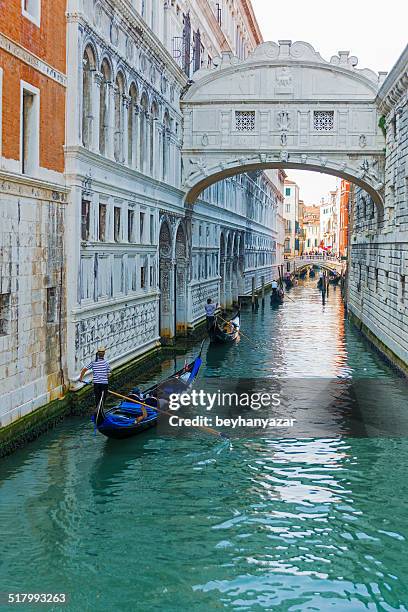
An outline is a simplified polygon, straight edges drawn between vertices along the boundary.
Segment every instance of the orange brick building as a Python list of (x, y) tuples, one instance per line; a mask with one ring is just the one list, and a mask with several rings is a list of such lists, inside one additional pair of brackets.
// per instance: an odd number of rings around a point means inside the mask
[(0, 426), (5, 426), (58, 396), (62, 392), (65, 382), (65, 309), (64, 223), (66, 195), (64, 183), (65, 106), (66, 90), (66, 51), (65, 0), (0, 0)]
[(347, 256), (348, 241), (349, 219), (350, 186), (350, 183), (342, 178), (341, 183), (340, 199), (339, 240), (339, 252), (340, 256)]

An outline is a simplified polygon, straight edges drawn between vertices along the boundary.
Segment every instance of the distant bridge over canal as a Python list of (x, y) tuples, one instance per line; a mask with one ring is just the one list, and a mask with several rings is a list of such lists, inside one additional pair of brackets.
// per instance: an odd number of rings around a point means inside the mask
[(307, 255), (297, 256), (294, 258), (285, 259), (286, 271), (288, 271), (288, 265), (290, 265), (290, 271), (292, 272), (300, 270), (306, 267), (315, 265), (330, 271), (335, 271), (340, 274), (345, 268), (346, 264), (346, 260), (339, 260), (339, 257), (320, 254), (315, 255)]

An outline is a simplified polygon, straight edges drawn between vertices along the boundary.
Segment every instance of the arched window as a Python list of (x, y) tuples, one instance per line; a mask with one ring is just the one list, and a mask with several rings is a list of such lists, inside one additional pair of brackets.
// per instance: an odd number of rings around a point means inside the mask
[(106, 155), (107, 151), (108, 133), (108, 89), (111, 78), (111, 70), (108, 61), (105, 59), (102, 63), (101, 69), (102, 79), (100, 90), (100, 115), (99, 138), (99, 150), (102, 155)]
[(140, 169), (143, 173), (147, 171), (147, 124), (148, 102), (146, 94), (143, 94), (141, 101), (140, 124), (139, 145), (139, 149)]
[(136, 130), (136, 122), (137, 100), (137, 90), (135, 84), (132, 84), (129, 90), (129, 97), (130, 99), (128, 117), (128, 162), (129, 166), (136, 168), (136, 141), (137, 137)]
[(150, 135), (150, 161), (149, 168), (150, 176), (154, 177), (155, 171), (155, 162), (158, 146), (158, 133), (157, 128), (158, 112), (158, 108), (155, 102), (152, 103), (151, 110)]
[(92, 141), (92, 121), (93, 117), (92, 98), (92, 73), (95, 69), (95, 57), (92, 49), (89, 45), (85, 50), (83, 58), (83, 80), (82, 103), (82, 143), (84, 147), (90, 148)]
[(115, 113), (114, 124), (115, 128), (114, 141), (114, 154), (116, 162), (123, 162), (124, 158), (123, 145), (124, 121), (123, 122), (124, 112), (124, 76), (119, 72), (115, 81)]
[(170, 118), (167, 110), (164, 115), (163, 126), (163, 146), (162, 175), (163, 181), (167, 181), (169, 178), (170, 148), (170, 138), (169, 134), (170, 128)]

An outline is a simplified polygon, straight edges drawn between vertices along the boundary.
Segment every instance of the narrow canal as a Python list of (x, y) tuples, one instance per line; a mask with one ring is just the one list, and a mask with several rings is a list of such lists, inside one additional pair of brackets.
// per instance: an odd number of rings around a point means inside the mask
[[(338, 381), (360, 382), (351, 411), (341, 409), (345, 389), (340, 385), (338, 403), (332, 402), (339, 435), (320, 434), (321, 414), (310, 409), (311, 432), (307, 437), (287, 436), (282, 438), (270, 433), (233, 439), (231, 444), (197, 432), (188, 437), (168, 438), (153, 430), (125, 442), (113, 442), (94, 434), (88, 419), (70, 419), (34, 443), (1, 462), (0, 524), (1, 542), (0, 592), (67, 592), (70, 601), (64, 610), (161, 610), (165, 611), (227, 609), (327, 610), (336, 605), (338, 610), (408, 610), (407, 505), (408, 426), (407, 422), (408, 394), (405, 382), (383, 362), (345, 320), (339, 289), (332, 291), (324, 308), (315, 281), (307, 280), (291, 291), (283, 307), (272, 309), (268, 302), (257, 313), (243, 312), (242, 329), (250, 338), (228, 349), (205, 348), (202, 377), (288, 378), (304, 381), (318, 377)], [(167, 362), (155, 376), (169, 373), (175, 364)]]

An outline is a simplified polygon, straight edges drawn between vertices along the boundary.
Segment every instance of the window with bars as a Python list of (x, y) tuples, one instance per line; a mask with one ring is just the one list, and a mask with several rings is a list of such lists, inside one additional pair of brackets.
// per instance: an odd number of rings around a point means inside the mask
[(255, 111), (235, 111), (235, 130), (242, 132), (248, 132), (255, 131)]
[(334, 111), (314, 111), (314, 130), (319, 131), (334, 131)]

